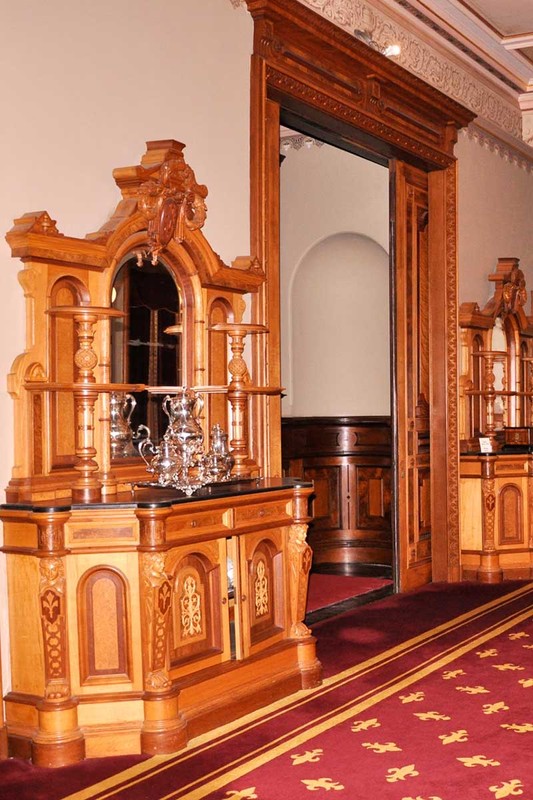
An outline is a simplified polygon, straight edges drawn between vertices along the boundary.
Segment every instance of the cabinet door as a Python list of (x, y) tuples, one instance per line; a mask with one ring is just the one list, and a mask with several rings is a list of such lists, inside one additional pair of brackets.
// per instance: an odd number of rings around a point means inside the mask
[(285, 570), (284, 531), (280, 528), (266, 531), (251, 532), (239, 537), (239, 572), (236, 588), (236, 618), (237, 658), (244, 658), (284, 638), (286, 626), (285, 621), (286, 599), (285, 594)]
[(167, 562), (172, 579), (172, 612), (169, 635), (170, 664), (173, 676), (216, 665), (231, 658), (227, 569), (227, 553), (226, 538), (209, 542), (192, 544), (172, 549)]

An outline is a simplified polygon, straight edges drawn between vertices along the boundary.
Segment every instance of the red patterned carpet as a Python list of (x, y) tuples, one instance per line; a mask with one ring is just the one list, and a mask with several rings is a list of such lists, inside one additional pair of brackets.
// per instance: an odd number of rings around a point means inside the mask
[(392, 588), (392, 581), (386, 578), (350, 576), (318, 573), (311, 573), (309, 577), (309, 586), (306, 609), (308, 614), (324, 608), (341, 603), (355, 597), (360, 597), (387, 587)]
[(312, 793), (354, 800), (453, 800), (514, 797), (533, 798), (533, 765), (529, 756), (533, 739), (533, 584), (433, 586), (417, 592), (388, 598), (314, 627), (326, 676), (323, 687), (291, 697), (212, 735), (197, 740), (184, 752), (144, 760), (85, 789), (88, 774), (76, 781), (74, 768), (69, 768), (70, 795), (57, 782), (64, 770), (36, 770), (27, 767), (24, 780), (10, 782), (4, 765), (0, 765), (0, 799), (5, 800), (147, 800), (298, 800)]

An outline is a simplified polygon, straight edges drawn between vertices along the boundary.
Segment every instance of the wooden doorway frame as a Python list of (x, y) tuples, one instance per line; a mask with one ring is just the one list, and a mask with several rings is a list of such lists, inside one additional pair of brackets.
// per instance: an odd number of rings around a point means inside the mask
[[(267, 280), (252, 302), (253, 321), (268, 324), (269, 335), (255, 338), (252, 352), (253, 368), (263, 386), (280, 386), (279, 219), (279, 127), (282, 120), (300, 130), (314, 132), (324, 141), (375, 158), (407, 162), (429, 173), (429, 196), (431, 359), (433, 366), (431, 380), (431, 498), (433, 538), (432, 565), (433, 580), (451, 581), (460, 579), (457, 390), (457, 268), (456, 261), (457, 213), (456, 164), (453, 152), (459, 130), (475, 118), (470, 111), (295, 0), (245, 0), (254, 21), (254, 48), (251, 72), (251, 249), (266, 270)], [(259, 461), (271, 475), (281, 474), (281, 405), (279, 396), (258, 397), (253, 416)]]

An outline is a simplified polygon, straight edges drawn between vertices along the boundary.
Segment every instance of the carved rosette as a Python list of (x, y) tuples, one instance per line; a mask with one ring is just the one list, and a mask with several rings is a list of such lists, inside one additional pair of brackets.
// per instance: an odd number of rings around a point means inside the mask
[(39, 592), (39, 603), (44, 652), (45, 672), (45, 687), (44, 696), (47, 701), (60, 702), (70, 697), (70, 686), (68, 673), (67, 636), (65, 598), (66, 581), (62, 559), (58, 557), (42, 558), (39, 564), (40, 575)]
[(168, 650), (169, 625), (172, 597), (172, 588), (170, 578), (165, 569), (165, 553), (142, 553), (141, 562), (142, 586), (142, 599), (146, 621), (145, 664), (145, 691), (150, 692), (158, 692), (168, 690), (171, 686), (171, 681), (168, 674), (168, 662), (167, 658)]
[(138, 193), (138, 208), (147, 221), (148, 239), (148, 251), (153, 264), (157, 263), (160, 253), (174, 237), (179, 242), (184, 240), (186, 229), (193, 231), (202, 227), (205, 221), (207, 210), (205, 200), (207, 193), (207, 187), (197, 183), (192, 169), (185, 161), (181, 152), (174, 151), (173, 157), (164, 162), (159, 169), (159, 176), (148, 180), (141, 184)]
[(290, 526), (289, 533), (288, 554), (291, 578), (290, 587), (291, 635), (294, 638), (302, 638), (310, 635), (311, 631), (304, 623), (308, 583), (308, 578), (312, 560), (312, 551), (306, 540), (308, 524), (298, 523)]

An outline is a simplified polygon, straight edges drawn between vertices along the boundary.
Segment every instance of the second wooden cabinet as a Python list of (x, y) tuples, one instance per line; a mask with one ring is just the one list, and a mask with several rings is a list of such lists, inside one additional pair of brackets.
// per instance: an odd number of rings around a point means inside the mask
[(286, 475), (314, 481), (313, 518), (308, 537), (314, 554), (313, 565), (318, 571), (332, 571), (350, 574), (365, 574), (390, 576), (392, 571), (391, 498), (391, 429), (389, 417), (296, 417), (282, 419), (282, 443), (284, 468)]

